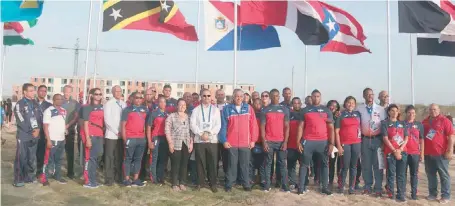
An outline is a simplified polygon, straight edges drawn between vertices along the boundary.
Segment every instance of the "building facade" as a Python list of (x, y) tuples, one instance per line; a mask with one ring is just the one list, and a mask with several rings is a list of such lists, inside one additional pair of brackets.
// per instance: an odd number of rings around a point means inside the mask
[[(220, 82), (198, 82), (198, 89), (195, 82), (175, 81), (166, 81), (142, 80), (113, 78), (103, 78), (101, 77), (96, 79), (96, 83), (91, 77), (87, 81), (87, 91), (96, 86), (102, 90), (106, 99), (112, 98), (112, 87), (116, 85), (120, 86), (122, 89), (126, 99), (129, 94), (136, 91), (141, 92), (145, 92), (146, 88), (150, 88), (152, 87), (156, 88), (158, 94), (162, 94), (162, 90), (165, 85), (170, 85), (172, 89), (171, 96), (175, 98), (181, 98), (185, 92), (195, 93), (196, 91), (198, 94), (201, 89), (206, 88), (212, 91), (214, 95), (216, 90), (220, 89), (224, 90), (228, 99), (229, 99), (234, 89), (232, 84)], [(48, 87), (48, 92), (47, 99), (51, 100), (53, 95), (59, 93), (63, 93), (63, 88), (65, 85), (69, 85), (73, 87), (73, 92), (71, 96), (75, 99), (79, 99), (79, 94), (84, 90), (83, 86), (84, 78), (72, 76), (65, 77), (59, 76), (43, 76), (41, 77), (31, 77), (29, 82), (34, 85), (36, 90), (40, 85), (44, 85)], [(22, 97), (22, 85), (13, 85), (13, 101), (16, 101)], [(255, 90), (255, 86), (252, 84), (238, 84), (237, 86), (250, 94)]]

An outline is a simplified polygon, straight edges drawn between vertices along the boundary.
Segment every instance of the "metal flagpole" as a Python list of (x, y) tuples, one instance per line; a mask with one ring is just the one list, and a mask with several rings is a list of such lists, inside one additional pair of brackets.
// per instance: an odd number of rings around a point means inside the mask
[(415, 103), (415, 90), (414, 73), (413, 55), (413, 49), (412, 34), (409, 35), (410, 51), (410, 58), (411, 76), (411, 91), (412, 105), (416, 104)]
[(93, 85), (94, 89), (96, 86), (97, 68), (98, 51), (99, 39), (99, 35), (102, 30), (102, 21), (101, 21), (103, 13), (103, 0), (100, 0), (100, 9), (98, 17), (98, 24), (97, 29), (96, 40), (95, 51), (94, 64)]
[(90, 1), (90, 5), (88, 25), (87, 39), (86, 50), (85, 69), (84, 82), (83, 89), (84, 87), (83, 94), (83, 103), (86, 104), (87, 102), (87, 89), (89, 85), (87, 85), (89, 59), (90, 41), (91, 33), (92, 17), (93, 5), (93, 1)]
[(392, 102), (392, 96), (393, 98), (392, 92), (391, 67), (391, 40), (390, 33), (391, 27), (390, 29), (391, 24), (390, 13), (390, 0), (387, 0), (387, 54), (388, 72), (388, 87), (389, 97), (389, 101)]
[[(196, 44), (196, 61), (195, 78), (195, 89), (197, 93), (199, 93), (198, 86), (198, 82), (199, 64), (199, 52), (200, 40), (198, 40)], [(200, 23), (201, 5), (200, 1), (198, 1), (198, 7), (197, 30), (197, 34), (200, 34)]]
[(234, 0), (234, 48), (233, 46), (234, 52), (234, 72), (233, 85), (233, 89), (236, 89), (237, 85), (237, 50), (238, 38), (237, 34), (238, 28), (237, 29), (238, 23), (238, 9), (237, 0)]
[(308, 85), (307, 70), (307, 45), (305, 45), (305, 49), (304, 60), (305, 58), (304, 67), (304, 86), (305, 98), (308, 94)]

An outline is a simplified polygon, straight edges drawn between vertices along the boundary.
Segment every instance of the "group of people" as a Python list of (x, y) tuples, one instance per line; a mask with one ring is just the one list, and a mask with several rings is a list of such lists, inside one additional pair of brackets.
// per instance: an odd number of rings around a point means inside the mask
[[(441, 113), (437, 104), (430, 105), (428, 117), (421, 122), (416, 121), (416, 109), (410, 104), (402, 114), (398, 105), (388, 103), (387, 91), (379, 93), (380, 105), (374, 103), (374, 92), (369, 87), (363, 90), (364, 103), (358, 104), (354, 97), (348, 95), (341, 106), (336, 100), (331, 100), (326, 106), (321, 104), (321, 91), (315, 90), (304, 100), (305, 108), (300, 97), (292, 97), (291, 88), (284, 88), (281, 93), (285, 101), (280, 102), (280, 91), (276, 89), (249, 94), (240, 89), (234, 89), (231, 102), (226, 102), (224, 90), (216, 90), (214, 103), (210, 89), (202, 89), (200, 95), (187, 93), (179, 100), (171, 98), (171, 87), (165, 84), (162, 94), (158, 96), (155, 88), (149, 88), (143, 93), (133, 92), (125, 103), (122, 99), (122, 89), (118, 86), (112, 87), (113, 98), (102, 104), (103, 96), (102, 90), (95, 88), (90, 90), (88, 104), (82, 105), (71, 98), (72, 86), (65, 86), (63, 94), (54, 94), (52, 104), (45, 100), (47, 88), (43, 85), (39, 87), (36, 100), (34, 85), (23, 84), (24, 98), (18, 101), (14, 109), (17, 125), (17, 150), (14, 168), (14, 185), (18, 187), (36, 181), (37, 176), (42, 184), (49, 185), (48, 178), (52, 177), (59, 183), (67, 183), (60, 171), (64, 149), (68, 163), (68, 178), (74, 179), (74, 144), (77, 137), (83, 162), (84, 187), (97, 189), (101, 184), (97, 182), (96, 172), (102, 157), (105, 176), (104, 185), (111, 186), (115, 183), (128, 187), (143, 187), (148, 179), (155, 184), (163, 184), (168, 173), (173, 191), (185, 191), (188, 174), (188, 170), (197, 191), (208, 181), (211, 190), (217, 193), (217, 182), (220, 160), (225, 174), (224, 189), (229, 193), (235, 184), (241, 184), (245, 191), (251, 191), (254, 183), (260, 184), (264, 192), (270, 191), (273, 178), (284, 193), (295, 189), (299, 195), (306, 193), (310, 177), (314, 177), (316, 185), (320, 186), (321, 193), (331, 195), (335, 173), (338, 177), (337, 185), (333, 187), (340, 193), (355, 194), (360, 187), (360, 175), (364, 179), (363, 194), (373, 194), (379, 197), (383, 195), (383, 171), (386, 170), (386, 195), (400, 202), (405, 202), (407, 172), (409, 167), (412, 199), (417, 199), (418, 172), (419, 162), (424, 161), (428, 180), (429, 200), (436, 200), (438, 195), (438, 174), (441, 182), (441, 203), (448, 203), (450, 199), (450, 178), (448, 167), (454, 151), (454, 129), (449, 119)], [(167, 172), (167, 165), (170, 157), (171, 170)], [(38, 169), (33, 167), (36, 160)]]

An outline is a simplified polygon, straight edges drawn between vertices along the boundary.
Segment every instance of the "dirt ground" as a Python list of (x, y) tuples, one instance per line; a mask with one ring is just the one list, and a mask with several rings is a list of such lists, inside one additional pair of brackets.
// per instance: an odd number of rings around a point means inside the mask
[[(43, 205), (88, 205), (92, 206), (99, 205), (121, 206), (130, 205), (151, 205), (155, 206), (164, 205), (316, 205), (326, 206), (329, 205), (371, 206), (380, 205), (397, 205), (398, 203), (386, 198), (376, 198), (359, 194), (355, 195), (345, 195), (335, 194), (331, 196), (325, 196), (317, 192), (317, 188), (311, 183), (309, 188), (310, 192), (304, 195), (299, 196), (294, 193), (288, 194), (279, 191), (275, 189), (268, 193), (262, 192), (258, 186), (254, 187), (253, 192), (248, 193), (239, 188), (234, 189), (232, 193), (225, 193), (221, 185), (219, 188), (219, 193), (214, 194), (208, 189), (203, 189), (199, 192), (191, 191), (191, 187), (187, 192), (171, 192), (169, 182), (164, 186), (154, 186), (148, 185), (142, 188), (125, 188), (118, 186), (108, 187), (104, 186), (97, 189), (87, 189), (82, 187), (82, 179), (74, 180), (65, 185), (61, 185), (51, 180), (51, 185), (48, 187), (44, 187), (40, 184), (28, 184), (24, 187), (15, 189), (12, 185), (13, 179), (13, 164), (16, 145), (15, 141), (15, 137), (13, 132), (14, 128), (4, 128), (2, 132), (2, 137), (7, 140), (6, 144), (1, 147), (1, 205), (7, 206), (12, 205), (18, 206)], [(402, 205), (424, 206), (425, 205), (439, 205), (437, 201), (431, 202), (424, 200), (428, 193), (427, 186), (427, 181), (424, 171), (423, 163), (421, 165), (420, 172), (418, 201), (409, 200)], [(455, 161), (452, 161), (450, 167), (452, 191), (452, 195), (455, 195)], [(66, 174), (66, 161), (63, 161), (63, 174)], [(75, 167), (76, 171), (81, 171), (76, 159)], [(104, 177), (99, 172), (100, 180)], [(409, 199), (409, 184), (407, 195)]]

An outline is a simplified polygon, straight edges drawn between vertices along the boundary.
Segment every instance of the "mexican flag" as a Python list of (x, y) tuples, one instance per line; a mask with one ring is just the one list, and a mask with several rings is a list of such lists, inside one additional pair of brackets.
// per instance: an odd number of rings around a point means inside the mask
[(18, 45), (34, 45), (34, 42), (30, 39), (23, 36), (22, 33), (29, 28), (31, 28), (35, 26), (37, 22), (37, 19), (29, 21), (15, 22), (5, 23), (4, 26), (4, 30), (3, 45), (7, 46)]

